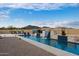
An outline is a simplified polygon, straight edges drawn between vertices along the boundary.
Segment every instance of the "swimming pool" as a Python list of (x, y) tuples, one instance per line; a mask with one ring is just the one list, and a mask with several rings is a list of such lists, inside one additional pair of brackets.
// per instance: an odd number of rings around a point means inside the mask
[(48, 39), (42, 38), (38, 38), (31, 36), (30, 37), (26, 37), (24, 38), (28, 38), (35, 41), (45, 44), (50, 46), (55, 47), (59, 49), (61, 49), (65, 51), (66, 51), (79, 55), (79, 43), (75, 43), (67, 42), (67, 44), (61, 43), (60, 44), (57, 40), (53, 39)]

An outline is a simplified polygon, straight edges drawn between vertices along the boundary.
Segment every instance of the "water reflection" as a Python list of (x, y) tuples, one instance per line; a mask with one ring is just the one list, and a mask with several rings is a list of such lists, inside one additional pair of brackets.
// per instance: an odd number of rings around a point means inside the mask
[(36, 38), (36, 41), (40, 42), (40, 38)]
[(45, 44), (51, 46), (64, 50), (70, 52), (74, 53), (79, 55), (79, 44), (75, 43), (66, 42), (62, 43), (64, 42), (58, 42), (58, 40), (50, 39), (39, 38), (33, 37), (29, 37), (29, 39), (31, 39)]
[(65, 50), (67, 47), (67, 41), (66, 43), (60, 42), (58, 42), (58, 44), (62, 50)]
[(48, 45), (50, 45), (50, 39), (42, 39), (44, 40), (43, 44), (44, 43)]

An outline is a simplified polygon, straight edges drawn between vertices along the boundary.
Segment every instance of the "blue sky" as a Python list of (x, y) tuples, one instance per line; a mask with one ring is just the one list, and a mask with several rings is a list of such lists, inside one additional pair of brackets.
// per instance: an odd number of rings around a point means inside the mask
[(79, 4), (75, 3), (69, 3), (71, 4), (65, 3), (11, 3), (13, 4), (9, 3), (3, 3), (5, 4), (1, 3), (0, 4), (0, 27), (6, 27), (10, 26), (21, 27), (29, 25), (42, 26), (40, 27), (44, 26), (48, 26), (53, 28), (56, 27), (68, 27), (79, 28)]

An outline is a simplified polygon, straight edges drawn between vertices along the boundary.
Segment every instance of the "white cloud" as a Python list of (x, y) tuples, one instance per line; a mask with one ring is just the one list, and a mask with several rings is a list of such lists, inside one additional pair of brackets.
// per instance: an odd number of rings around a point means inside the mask
[(64, 27), (75, 28), (79, 28), (79, 21), (77, 20), (65, 20), (63, 21), (53, 21), (41, 22), (35, 22), (32, 24), (37, 25), (42, 27), (43, 26), (53, 27), (51, 28), (60, 27)]
[(22, 20), (24, 19), (15, 18), (17, 19), (14, 19), (13, 23), (9, 24), (10, 25), (14, 26), (15, 27), (20, 27), (18, 28), (25, 26), (26, 25), (25, 21)]
[(8, 14), (6, 10), (6, 12), (4, 11), (0, 11), (0, 21), (3, 20), (9, 19), (9, 15)]
[(6, 20), (10, 18), (10, 14), (9, 16), (10, 12), (14, 9), (8, 8), (9, 9), (3, 8), (1, 8), (1, 5), (3, 6), (4, 4), (0, 4), (0, 22), (2, 20)]
[[(65, 7), (79, 7), (79, 4), (75, 3), (66, 4), (62, 3), (64, 4), (56, 3), (11, 3), (13, 4), (9, 3), (11, 4), (6, 3), (4, 4), (0, 4), (0, 8), (4, 7), (8, 7), (11, 8), (11, 9), (0, 11), (0, 20), (4, 20), (10, 18), (9, 15), (10, 11), (17, 8), (29, 9), (38, 10), (56, 10), (61, 9)], [(56, 27), (79, 27), (78, 24), (79, 26), (79, 21), (73, 20), (75, 21), (70, 21), (64, 20), (66, 21), (54, 21), (56, 22), (50, 21), (41, 22), (39, 21), (32, 24), (34, 24), (39, 26), (43, 26)], [(26, 23), (19, 19), (16, 19), (15, 23), (14, 21), (14, 26), (18, 26), (17, 27), (25, 25), (24, 23)], [(32, 14), (32, 12), (29, 12), (29, 14)]]
[(60, 9), (64, 7), (77, 7), (79, 4), (77, 3), (11, 3), (13, 4), (9, 3), (4, 3), (6, 4), (0, 4), (0, 7), (4, 7), (17, 8), (29, 9), (38, 10), (53, 10)]

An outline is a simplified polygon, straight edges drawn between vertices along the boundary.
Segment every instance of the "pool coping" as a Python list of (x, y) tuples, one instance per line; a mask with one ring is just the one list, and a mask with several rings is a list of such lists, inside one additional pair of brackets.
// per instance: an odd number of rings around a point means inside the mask
[(29, 42), (27, 43), (31, 43), (31, 44), (36, 46), (48, 52), (57, 56), (77, 56), (77, 55), (63, 50), (53, 47), (47, 45), (33, 40), (27, 39), (23, 37), (19, 36), (16, 37), (23, 39), (22, 40)]

